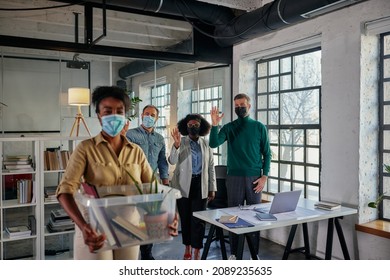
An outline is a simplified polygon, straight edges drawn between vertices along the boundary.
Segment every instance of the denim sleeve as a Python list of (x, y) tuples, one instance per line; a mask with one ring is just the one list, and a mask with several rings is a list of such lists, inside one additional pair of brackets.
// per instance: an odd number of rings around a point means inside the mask
[(159, 153), (158, 158), (157, 165), (159, 170), (160, 176), (161, 179), (165, 179), (169, 178), (168, 171), (168, 163), (166, 157), (166, 149), (164, 141), (164, 139), (162, 139), (163, 143), (162, 142), (162, 147)]

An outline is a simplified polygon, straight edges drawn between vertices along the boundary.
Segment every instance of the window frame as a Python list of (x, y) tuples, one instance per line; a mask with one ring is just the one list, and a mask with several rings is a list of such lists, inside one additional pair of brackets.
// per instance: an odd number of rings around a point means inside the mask
[[(386, 58), (390, 61), (390, 53), (385, 56), (385, 50), (384, 45), (385, 41), (385, 37), (390, 37), (390, 32), (386, 32), (379, 35), (380, 43), (379, 66), (379, 70), (380, 74), (379, 79), (379, 87), (378, 97), (379, 111), (378, 109), (379, 117), (379, 141), (378, 145), (379, 153), (379, 167), (378, 174), (379, 172), (378, 192), (378, 196), (384, 193), (384, 182), (386, 177), (390, 177), (390, 173), (386, 173), (384, 170), (384, 164), (389, 164), (384, 162), (384, 158), (386, 154), (390, 154), (390, 149), (385, 149), (384, 136), (386, 131), (390, 133), (390, 123), (385, 125), (385, 108), (387, 105), (390, 109), (390, 100), (385, 101), (385, 83), (390, 83), (390, 76), (385, 79), (385, 71), (384, 67)], [(390, 195), (388, 194), (383, 197), (383, 201), (379, 204), (378, 208), (379, 212), (378, 216), (380, 220), (390, 221), (390, 217), (388, 218), (385, 217), (385, 213), (389, 213), (390, 211), (385, 205), (390, 203)]]
[[(321, 180), (320, 176), (321, 172), (321, 101), (322, 85), (312, 86), (306, 87), (294, 88), (294, 57), (312, 52), (321, 51), (321, 47), (316, 47), (303, 50), (259, 60), (256, 63), (256, 103), (256, 119), (263, 122), (266, 125), (269, 132), (275, 131), (278, 138), (277, 145), (270, 140), (271, 149), (277, 149), (278, 158), (271, 158), (271, 165), (277, 164), (277, 168), (278, 174), (274, 175), (270, 172), (266, 186), (263, 192), (271, 195), (277, 192), (286, 191), (286, 189), (282, 189), (282, 182), (289, 182), (289, 190), (299, 189), (303, 189), (303, 197), (309, 199), (310, 188), (317, 188), (317, 198), (310, 198), (320, 200)], [(318, 124), (281, 124), (281, 113), (282, 109), (281, 100), (281, 94), (306, 90), (318, 90)], [(283, 160), (281, 153), (282, 146), (281, 143), (281, 131), (286, 130), (294, 131), (298, 129), (303, 131), (303, 141), (302, 145), (303, 151), (303, 161), (299, 162), (291, 160)], [(309, 145), (307, 142), (307, 134), (309, 130), (318, 130), (318, 145)], [(308, 162), (307, 148), (314, 148), (318, 149), (318, 163), (315, 164)], [(294, 166), (302, 166), (304, 171), (303, 181), (294, 179), (293, 170)], [(317, 177), (319, 182), (309, 182), (307, 174), (309, 168), (317, 168), (318, 172)], [(290, 88), (286, 89), (281, 89), (281, 77), (286, 77), (288, 74), (291, 75)], [(281, 72), (281, 61), (286, 58), (290, 58), (290, 72)], [(280, 170), (282, 165), (290, 166), (290, 178), (282, 178)], [(270, 124), (270, 111), (277, 111), (279, 115), (278, 124)], [(270, 74), (270, 69), (269, 64), (273, 61), (278, 61), (278, 74)], [(279, 88), (275, 91), (271, 91), (270, 86), (270, 79), (278, 78), (278, 84)], [(270, 104), (270, 95), (278, 94), (277, 108)], [(259, 75), (260, 64), (267, 63), (266, 76)], [(260, 92), (260, 81), (265, 79), (267, 88), (265, 92)], [(261, 96), (266, 97), (266, 106), (261, 108), (258, 101)], [(277, 183), (277, 190), (272, 189), (271, 182), (272, 181)], [(266, 121), (259, 118), (261, 114), (266, 115)], [(295, 143), (294, 144), (290, 147), (294, 147)]]
[[(171, 100), (171, 86), (168, 82), (163, 84), (159, 84), (150, 88), (151, 104), (155, 106), (159, 111), (159, 118), (155, 127), (155, 131), (161, 134), (164, 138), (166, 147), (168, 147), (170, 137), (168, 132), (167, 130), (167, 126), (169, 126), (170, 122), (169, 115), (168, 117), (164, 115), (164, 109), (168, 109), (166, 108), (167, 106), (170, 112)], [(165, 101), (163, 105), (159, 104), (156, 103), (157, 98), (161, 98), (161, 97), (165, 99)], [(166, 119), (166, 125), (158, 125), (159, 122), (161, 122), (161, 119)]]
[[(191, 113), (196, 113), (201, 115), (207, 120), (211, 123), (211, 116), (210, 111), (200, 112), (200, 103), (208, 103), (212, 104), (211, 106), (217, 106), (218, 108), (222, 108), (223, 86), (221, 85), (213, 85), (213, 86), (198, 88), (200, 89), (191, 89), (191, 104), (190, 102), (191, 109)], [(222, 161), (222, 150), (221, 146), (213, 149), (214, 161), (214, 165), (219, 165), (224, 164)], [(206, 93), (209, 89), (212, 92), (215, 88), (219, 94), (217, 98), (213, 97), (209, 98), (201, 98), (203, 91), (203, 96), (206, 97)], [(210, 136), (208, 135), (205, 137), (207, 138)], [(214, 105), (216, 103), (218, 105)]]

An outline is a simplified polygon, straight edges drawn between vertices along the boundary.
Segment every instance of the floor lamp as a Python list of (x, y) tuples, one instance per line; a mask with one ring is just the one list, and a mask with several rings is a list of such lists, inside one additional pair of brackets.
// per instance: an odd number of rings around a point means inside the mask
[(78, 106), (78, 111), (75, 118), (70, 134), (71, 137), (76, 127), (76, 136), (80, 135), (79, 134), (80, 122), (82, 122), (88, 133), (91, 137), (91, 134), (86, 123), (82, 113), (81, 110), (81, 106), (88, 106), (90, 103), (90, 92), (89, 88), (69, 88), (68, 91), (68, 104), (74, 106)]

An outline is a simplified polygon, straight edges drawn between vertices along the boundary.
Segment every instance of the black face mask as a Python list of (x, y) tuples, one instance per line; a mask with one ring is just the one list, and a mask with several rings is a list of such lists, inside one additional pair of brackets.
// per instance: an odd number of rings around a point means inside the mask
[(235, 107), (235, 112), (239, 118), (244, 118), (246, 116), (247, 112), (247, 108), (245, 107)]
[(187, 130), (189, 134), (193, 136), (197, 136), (199, 135), (200, 127), (196, 128), (198, 127), (193, 127), (189, 128), (188, 126)]

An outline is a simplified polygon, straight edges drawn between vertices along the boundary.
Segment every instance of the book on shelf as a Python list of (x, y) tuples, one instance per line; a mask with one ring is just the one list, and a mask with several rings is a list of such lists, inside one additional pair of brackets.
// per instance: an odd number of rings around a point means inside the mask
[(36, 203), (36, 182), (34, 181), (32, 181), (32, 197), (30, 202), (32, 203)]
[[(100, 229), (106, 236), (109, 245), (114, 246), (121, 247), (121, 243), (114, 229), (111, 221), (105, 207), (101, 206), (95, 206), (91, 205), (90, 208), (90, 213), (94, 216), (94, 220), (90, 217), (91, 222), (91, 226), (96, 229)], [(81, 183), (85, 193), (94, 198), (99, 198), (99, 195), (95, 186), (87, 184), (88, 183)]]
[(17, 225), (19, 226), (6, 227), (6, 232), (10, 238), (22, 237), (26, 237), (31, 235), (31, 230), (28, 226), (24, 225)]
[(31, 160), (31, 156), (29, 155), (7, 155), (4, 157), (4, 161), (26, 161)]
[(74, 222), (63, 208), (61, 208), (57, 209), (51, 210), (49, 221), (46, 226), (47, 230), (50, 232), (60, 232), (65, 231), (74, 230)]
[(28, 167), (30, 168), (14, 169), (3, 169), (2, 172), (5, 173), (24, 173), (33, 172), (35, 171), (33, 167)]
[(56, 192), (57, 186), (46, 186), (44, 189), (44, 201), (47, 202), (58, 202), (56, 195)]
[(47, 148), (44, 152), (44, 170), (62, 170), (66, 169), (70, 156), (70, 152), (66, 150), (61, 150), (58, 148)]
[(32, 159), (22, 160), (14, 159), (16, 160), (4, 160), (3, 163), (5, 165), (13, 165), (26, 164), (30, 164), (32, 163)]
[(69, 216), (65, 210), (61, 208), (62, 209), (56, 209), (51, 211), (51, 214), (50, 214), (53, 220), (55, 221), (59, 220), (70, 219)]
[(34, 171), (33, 166), (32, 160), (30, 155), (16, 155), (14, 156), (10, 155), (6, 155), (2, 163), (4, 172), (30, 172)]
[(32, 165), (30, 164), (4, 164), (6, 170), (10, 170), (27, 169), (32, 168)]
[(319, 202), (315, 204), (315, 207), (320, 209), (329, 210), (334, 210), (339, 209), (341, 208), (341, 204), (339, 203), (324, 201), (319, 201)]
[(3, 176), (3, 182), (4, 186), (3, 193), (3, 198), (4, 200), (17, 199), (17, 183), (18, 181), (23, 179), (28, 180), (32, 180), (33, 176), (33, 174), (29, 173), (22, 174), (24, 173), (17, 174), (9, 173), (5, 176)]
[(48, 223), (46, 226), (47, 230), (52, 233), (57, 232), (71, 231), (75, 229), (75, 226), (73, 221), (69, 219), (68, 220), (64, 220), (60, 222), (56, 221), (54, 221), (50, 218)]
[(22, 179), (17, 181), (17, 199), (19, 203), (30, 203), (32, 202), (33, 192), (33, 181), (28, 179)]
[(34, 215), (29, 215), (28, 218), (28, 222), (29, 226), (28, 226), (31, 231), (31, 235), (36, 235), (37, 232), (36, 227), (36, 219)]

